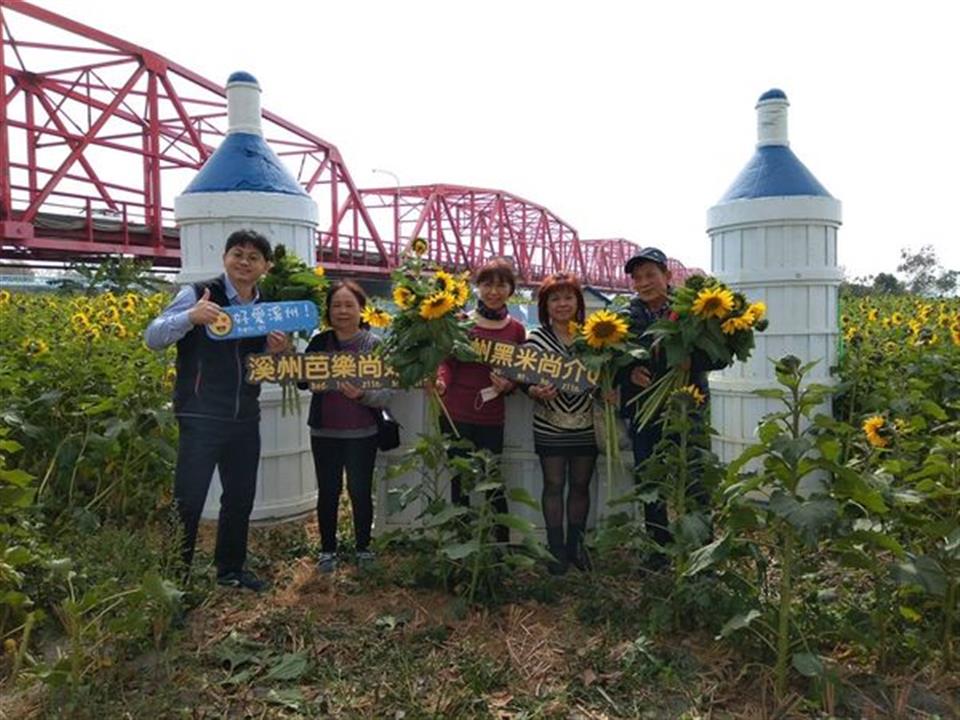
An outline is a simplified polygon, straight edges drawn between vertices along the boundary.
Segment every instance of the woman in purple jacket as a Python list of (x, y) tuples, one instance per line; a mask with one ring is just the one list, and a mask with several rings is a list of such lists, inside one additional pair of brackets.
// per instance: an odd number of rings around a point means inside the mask
[[(318, 486), (317, 514), (322, 546), (317, 565), (319, 572), (330, 573), (337, 569), (337, 518), (344, 471), (347, 477), (347, 489), (351, 501), (356, 542), (356, 560), (361, 566), (375, 559), (369, 547), (373, 517), (372, 480), (377, 451), (378, 415), (389, 399), (390, 390), (364, 390), (349, 382), (343, 382), (334, 390), (315, 391), (311, 401), (308, 423), (311, 431), (311, 444)], [(327, 293), (325, 320), (329, 328), (313, 337), (305, 352), (340, 352), (371, 353), (380, 341), (361, 323), (361, 314), (367, 303), (367, 295), (355, 281), (343, 280), (332, 284)]]

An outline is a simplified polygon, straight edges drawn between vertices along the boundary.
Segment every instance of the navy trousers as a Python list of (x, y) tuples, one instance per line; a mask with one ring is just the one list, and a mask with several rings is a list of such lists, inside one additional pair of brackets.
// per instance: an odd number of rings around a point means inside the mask
[(246, 560), (249, 520), (255, 497), (260, 448), (259, 419), (243, 421), (228, 421), (209, 418), (182, 417), (178, 419), (180, 433), (174, 493), (183, 528), (182, 553), (184, 563), (189, 567), (193, 558), (199, 522), (214, 470), (218, 468), (222, 488), (215, 554), (218, 575), (241, 571)]

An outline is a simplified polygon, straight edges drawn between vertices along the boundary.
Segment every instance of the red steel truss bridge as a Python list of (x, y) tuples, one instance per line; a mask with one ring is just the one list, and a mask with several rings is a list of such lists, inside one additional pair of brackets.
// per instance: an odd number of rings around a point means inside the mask
[[(225, 136), (227, 125), (225, 88), (149, 50), (21, 0), (0, 0), (2, 98), (0, 102), (0, 258), (29, 264), (83, 260), (118, 253), (149, 259), (156, 267), (179, 267), (179, 234), (174, 221), (172, 199), (182, 191)], [(625, 239), (581, 240), (576, 229), (543, 206), (504, 191), (445, 184), (359, 190), (336, 146), (294, 123), (264, 109), (264, 137), (319, 206), (318, 259), (329, 271), (378, 278), (390, 273), (413, 237), (427, 238), (430, 258), (454, 270), (471, 269), (496, 256), (512, 257), (523, 285), (534, 285), (553, 272), (574, 272), (594, 288), (612, 290), (628, 287), (622, 265), (640, 246)], [(690, 272), (677, 261), (671, 261), (676, 276)]]

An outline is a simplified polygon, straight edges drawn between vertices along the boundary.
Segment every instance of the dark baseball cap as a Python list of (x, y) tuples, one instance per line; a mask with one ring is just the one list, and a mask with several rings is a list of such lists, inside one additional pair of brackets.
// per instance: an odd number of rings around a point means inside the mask
[(667, 257), (664, 252), (657, 248), (653, 247), (646, 247), (627, 261), (624, 268), (625, 274), (632, 275), (633, 271), (641, 264), (645, 262), (653, 262), (660, 266), (665, 272), (668, 269), (667, 264)]

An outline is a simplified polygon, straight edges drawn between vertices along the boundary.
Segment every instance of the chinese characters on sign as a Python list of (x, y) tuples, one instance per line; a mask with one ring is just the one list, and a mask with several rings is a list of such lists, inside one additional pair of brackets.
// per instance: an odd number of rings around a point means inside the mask
[(560, 354), (531, 347), (476, 337), (471, 344), (483, 362), (506, 377), (517, 382), (535, 384), (549, 383), (555, 386), (559, 391), (574, 394), (582, 392), (596, 386), (598, 379), (597, 373), (588, 371), (580, 359), (567, 357)]
[(314, 330), (318, 324), (318, 313), (316, 305), (310, 301), (287, 301), (283, 302), (257, 303), (250, 305), (237, 305), (221, 308), (221, 313), (214, 322), (207, 326), (208, 336), (215, 340), (229, 340), (268, 335), (270, 331), (292, 332), (302, 330)]
[(341, 382), (349, 382), (365, 390), (398, 387), (396, 372), (384, 363), (382, 357), (374, 353), (303, 353), (299, 354), (287, 353), (283, 354), (254, 354), (247, 358), (247, 382), (253, 384), (267, 382), (283, 384), (299, 382), (309, 383), (311, 390), (336, 389)]
[[(349, 382), (363, 389), (399, 388), (396, 372), (383, 362), (383, 358), (375, 353), (342, 353), (314, 353), (256, 354), (248, 356), (246, 382), (256, 384), (265, 382), (284, 384), (300, 382), (309, 384), (312, 390), (336, 389), (341, 382)], [(598, 375), (588, 370), (579, 359), (520, 345), (478, 338), (472, 343), (482, 362), (514, 381), (533, 384), (552, 383), (559, 391), (574, 394), (596, 387)]]

